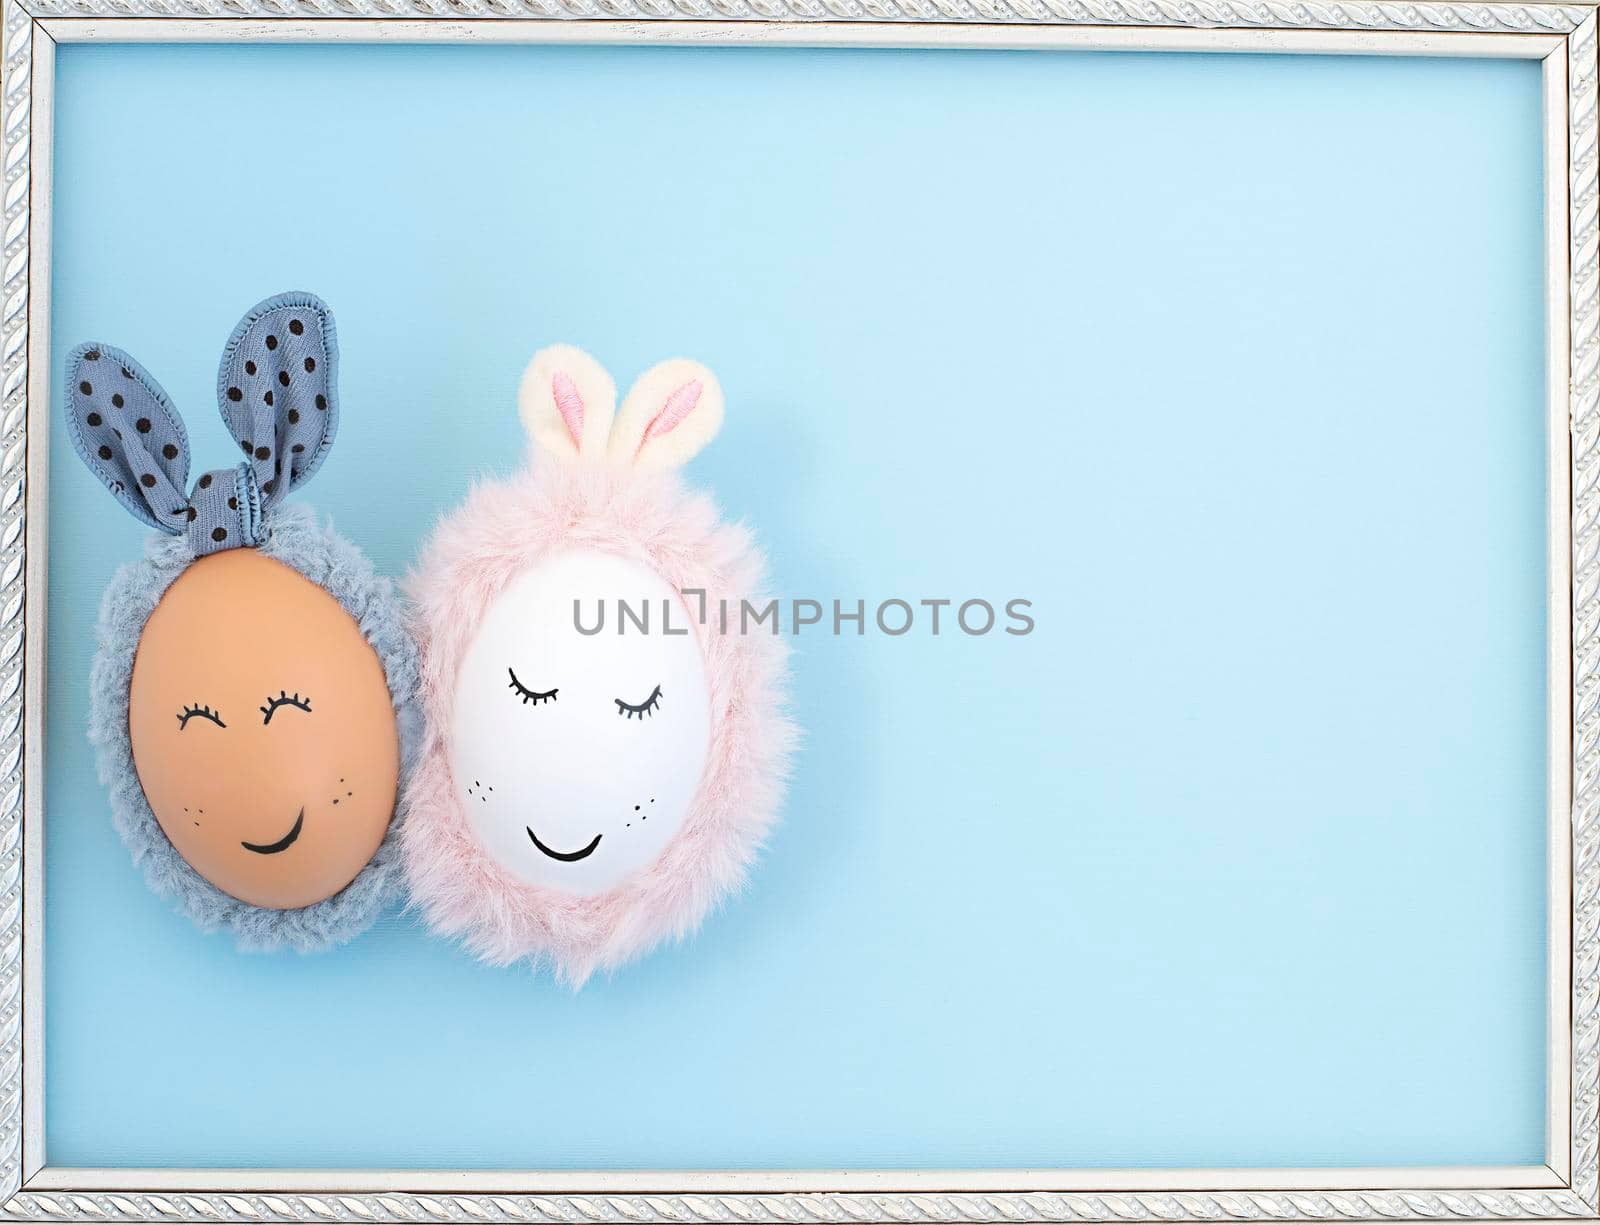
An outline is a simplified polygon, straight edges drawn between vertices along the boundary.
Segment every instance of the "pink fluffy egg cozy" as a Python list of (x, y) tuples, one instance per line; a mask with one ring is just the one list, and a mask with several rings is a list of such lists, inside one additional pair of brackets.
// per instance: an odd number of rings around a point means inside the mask
[(411, 582), (428, 730), (403, 829), (402, 848), (412, 896), (429, 923), (490, 963), (546, 965), (573, 986), (694, 930), (712, 907), (740, 885), (779, 809), (794, 733), (783, 709), (788, 648), (770, 626), (740, 617), (743, 600), (760, 607), (764, 562), (744, 529), (723, 522), (710, 498), (685, 487), (677, 471), (715, 436), (725, 405), (716, 377), (698, 363), (671, 359), (642, 374), (618, 408), (612, 379), (590, 356), (560, 345), (537, 353), (521, 380), (518, 408), (531, 442), (529, 467), (509, 479), (482, 484), (434, 531)]

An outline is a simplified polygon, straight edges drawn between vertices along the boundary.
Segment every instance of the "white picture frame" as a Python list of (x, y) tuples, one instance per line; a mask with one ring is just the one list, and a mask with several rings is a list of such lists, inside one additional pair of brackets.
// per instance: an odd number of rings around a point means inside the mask
[[(0, 1219), (23, 1221), (521, 1221), (604, 1222), (1424, 1220), (1600, 1219), (1600, 162), (1595, 4), (1324, 2), (1320, 0), (3, 0), (4, 51), (0, 135), (3, 284), (0, 288)], [(51, 105), (56, 48), (66, 42), (238, 42), (496, 42), (1155, 50), (1525, 58), (1542, 64), (1548, 360), (1549, 981), (1546, 1144), (1543, 1164), (1512, 1167), (1237, 1169), (598, 1172), (57, 1168), (46, 1163), (43, 1120), (45, 515), (51, 406), (49, 353)]]

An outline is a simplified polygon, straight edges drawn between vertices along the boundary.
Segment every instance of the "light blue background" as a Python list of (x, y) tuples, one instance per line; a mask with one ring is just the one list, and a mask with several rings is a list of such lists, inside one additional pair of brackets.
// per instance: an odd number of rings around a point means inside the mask
[(720, 372), (730, 400), (726, 431), (690, 472), (760, 531), (782, 593), (818, 598), (1031, 597), (1039, 621), (1032, 637), (802, 638), (794, 694), (807, 739), (783, 825), (748, 892), (687, 944), (574, 994), (519, 970), (485, 969), (401, 916), (331, 956), (248, 957), (194, 931), (144, 888), (114, 835), (83, 737), (94, 605), (142, 535), (61, 444), (51, 454), (47, 1128), (51, 1163), (633, 1167), (1525, 1163), (1543, 1157), (1543, 667), (1539, 87), (1534, 64), (1436, 60), (675, 49), (68, 48), (59, 55), (53, 345), (101, 338), (138, 354), (188, 414), (199, 471), (230, 456), (211, 398), (217, 354), (238, 314), (268, 292), (311, 288), (338, 313), (345, 413), (337, 448), (306, 493), (393, 574), (473, 479), (520, 463), (513, 388), (532, 350), (560, 338), (583, 343), (627, 381), (656, 358), (692, 353)]

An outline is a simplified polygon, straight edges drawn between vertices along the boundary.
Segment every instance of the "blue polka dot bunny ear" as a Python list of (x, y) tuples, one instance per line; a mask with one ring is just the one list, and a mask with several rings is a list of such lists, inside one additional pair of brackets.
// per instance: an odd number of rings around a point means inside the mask
[(190, 453), (184, 425), (161, 386), (129, 355), (111, 346), (90, 343), (76, 347), (68, 357), (66, 410), (68, 432), (74, 447), (87, 466), (129, 512), (145, 524), (172, 535), (184, 534), (191, 515), (186, 490)]
[(289, 292), (258, 303), (237, 325), (224, 350), (218, 373), (218, 399), (222, 418), (250, 464), (264, 512), (287, 492), (304, 484), (319, 467), (334, 441), (338, 416), (336, 377), (338, 357), (333, 316), (325, 304), (311, 294)]

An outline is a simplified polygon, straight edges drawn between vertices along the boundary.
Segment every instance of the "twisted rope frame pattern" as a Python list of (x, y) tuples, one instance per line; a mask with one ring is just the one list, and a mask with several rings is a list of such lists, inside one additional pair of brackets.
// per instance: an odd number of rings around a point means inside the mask
[[(23, 1221), (186, 1222), (510, 1222), (582, 1225), (655, 1221), (724, 1223), (991, 1222), (1600, 1220), (1600, 116), (1597, 112), (1597, 3), (1362, 3), (1343, 0), (506, 0), (0, 0), (0, 416), (0, 1219)], [(1557, 1189), (1066, 1193), (908, 1193), (506, 1194), (376, 1190), (353, 1193), (30, 1191), (23, 1183), (23, 889), (24, 633), (30, 221), (31, 69), (36, 20), (55, 17), (136, 18), (465, 18), (1025, 23), (1086, 26), (1525, 33), (1565, 35), (1568, 53), (1573, 707), (1572, 1094), (1571, 1186)]]
[(809, 21), (856, 21), (1060, 24), (1210, 28), (1230, 27), (1572, 34), (1592, 11), (1584, 6), (1532, 3), (1362, 3), (1345, 0), (1007, 0), (30, 0), (27, 6), (35, 17), (275, 17), (579, 19)]

